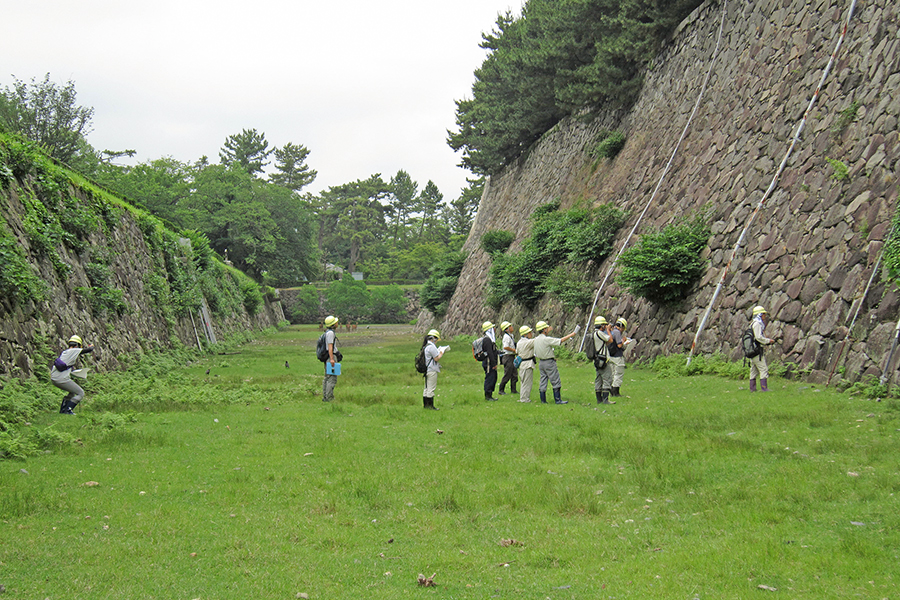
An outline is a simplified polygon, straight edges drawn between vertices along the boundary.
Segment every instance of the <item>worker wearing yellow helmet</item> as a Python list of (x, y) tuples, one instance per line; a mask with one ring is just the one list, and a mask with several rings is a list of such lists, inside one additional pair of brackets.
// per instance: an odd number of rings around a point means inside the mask
[(325, 356), (319, 359), (325, 358), (325, 373), (323, 381), (323, 402), (329, 402), (334, 400), (334, 391), (340, 371), (340, 364), (342, 360), (342, 354), (337, 348), (337, 339), (335, 331), (339, 324), (339, 319), (332, 315), (325, 317), (324, 323), (326, 330), (323, 335), (325, 348)]
[(760, 391), (764, 392), (768, 392), (767, 382), (768, 374), (768, 368), (763, 349), (763, 346), (772, 344), (776, 341), (765, 336), (765, 328), (769, 321), (767, 310), (762, 306), (755, 306), (752, 312), (751, 329), (753, 333), (753, 337), (758, 344), (758, 353), (754, 356), (750, 358), (750, 380), (749, 389), (752, 393), (756, 391), (757, 377), (759, 377)]
[(449, 346), (439, 348), (435, 345), (440, 339), (440, 333), (435, 329), (430, 329), (423, 340), (422, 357), (424, 361), (425, 374), (424, 372), (425, 381), (423, 393), (423, 404), (425, 409), (438, 410), (434, 405), (434, 400), (440, 366), (439, 362), (445, 351), (449, 350)]
[(532, 328), (526, 325), (522, 325), (519, 329), (520, 338), (516, 346), (516, 353), (519, 361), (518, 370), (518, 374), (520, 381), (520, 395), (519, 402), (530, 402), (530, 395), (533, 383), (533, 375), (536, 364), (534, 353), (534, 336)]
[(513, 395), (517, 394), (516, 387), (518, 380), (518, 376), (517, 369), (514, 364), (516, 353), (516, 345), (513, 333), (513, 325), (507, 321), (503, 321), (500, 326), (503, 335), (502, 336), (499, 351), (499, 359), (504, 368), (504, 375), (500, 383), (499, 390), (499, 395), (505, 395), (504, 389), (508, 381), (510, 386), (510, 390)]
[(595, 368), (595, 395), (598, 404), (615, 404), (615, 401), (609, 400), (613, 378), (613, 367), (609, 359), (609, 345), (612, 341), (611, 326), (603, 316), (597, 316), (594, 322), (595, 330), (591, 333), (594, 350), (593, 360)]
[(575, 336), (581, 327), (577, 325), (574, 331), (561, 338), (555, 338), (548, 335), (553, 329), (546, 321), (539, 321), (535, 328), (538, 334), (534, 343), (534, 349), (535, 355), (539, 362), (538, 370), (540, 375), (539, 392), (542, 403), (547, 403), (546, 394), (548, 384), (552, 387), (555, 404), (567, 404), (567, 401), (561, 400), (561, 380), (557, 366), (553, 348)]
[[(476, 340), (473, 346), (473, 354), (481, 360), (483, 369), (485, 373), (484, 386), (483, 385), (485, 400), (490, 401), (495, 401), (493, 394), (497, 381), (498, 352), (496, 347), (495, 326), (491, 321), (486, 321), (481, 325), (482, 337)], [(477, 350), (476, 345), (480, 347)]]
[(624, 318), (619, 318), (610, 332), (612, 339), (609, 345), (610, 362), (613, 370), (612, 379), (611, 396), (616, 397), (621, 396), (620, 390), (623, 382), (625, 367), (624, 350), (631, 340), (625, 334), (625, 330), (628, 324)]
[(55, 360), (51, 369), (50, 378), (54, 386), (67, 392), (60, 406), (60, 414), (74, 415), (74, 409), (83, 398), (85, 394), (84, 390), (70, 378), (75, 371), (74, 366), (81, 355), (91, 353), (94, 349), (92, 345), (85, 346), (81, 337), (77, 335), (72, 335), (67, 342), (67, 347)]

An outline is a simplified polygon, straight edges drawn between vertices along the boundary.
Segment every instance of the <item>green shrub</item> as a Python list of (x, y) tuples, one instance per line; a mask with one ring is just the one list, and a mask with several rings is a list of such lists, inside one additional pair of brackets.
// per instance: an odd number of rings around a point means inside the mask
[(4, 227), (0, 225), (0, 295), (20, 304), (29, 301), (39, 302), (46, 299), (47, 286), (33, 271), (24, 252), (15, 239)]
[(320, 319), (320, 297), (319, 293), (313, 285), (306, 285), (299, 288), (290, 302), (285, 303), (285, 309), (286, 315), (291, 323), (302, 323), (309, 324), (318, 322)]
[(433, 267), (430, 275), (422, 287), (420, 294), (420, 301), (422, 305), (436, 316), (440, 317), (446, 314), (450, 299), (455, 291), (466, 257), (462, 252), (450, 252), (442, 256)]
[(567, 264), (561, 264), (550, 273), (543, 287), (545, 291), (553, 294), (568, 308), (572, 309), (585, 307), (591, 304), (593, 283), (587, 280), (585, 271)]
[(849, 180), (849, 167), (842, 161), (826, 157), (826, 160), (833, 169), (832, 179), (839, 182), (842, 181)]
[(481, 245), (485, 252), (490, 255), (501, 254), (505, 252), (515, 239), (514, 233), (503, 230), (493, 230), (485, 233), (482, 238)]
[(575, 208), (561, 213), (558, 209), (559, 203), (551, 203), (538, 207), (533, 213), (530, 235), (524, 242), (520, 253), (494, 255), (488, 286), (486, 304), (498, 310), (505, 302), (516, 300), (531, 311), (547, 289), (546, 285), (552, 285), (567, 297), (567, 302), (578, 304), (583, 294), (582, 286), (562, 282), (568, 277), (559, 276), (553, 284), (547, 282), (556, 267), (562, 263), (582, 265), (580, 271), (587, 273), (587, 261), (602, 262), (612, 249), (612, 241), (625, 219), (625, 214), (611, 205), (604, 205), (591, 210)]
[(370, 291), (370, 308), (369, 319), (374, 323), (402, 323), (406, 321), (408, 317), (406, 306), (407, 302), (406, 297), (399, 285), (393, 284), (386, 286), (374, 286)]
[(626, 139), (625, 135), (617, 131), (611, 132), (603, 132), (599, 140), (591, 151), (592, 155), (599, 158), (605, 158), (610, 159), (615, 158), (625, 145)]
[(692, 219), (681, 220), (664, 227), (660, 230), (642, 235), (636, 245), (623, 253), (619, 262), (618, 283), (633, 294), (658, 304), (667, 305), (682, 301), (705, 271), (707, 261), (701, 257), (702, 250), (706, 247), (710, 234), (706, 213), (702, 212)]
[(263, 303), (263, 296), (259, 285), (248, 277), (241, 279), (239, 286), (242, 297), (244, 309), (251, 316), (255, 316), (259, 311)]

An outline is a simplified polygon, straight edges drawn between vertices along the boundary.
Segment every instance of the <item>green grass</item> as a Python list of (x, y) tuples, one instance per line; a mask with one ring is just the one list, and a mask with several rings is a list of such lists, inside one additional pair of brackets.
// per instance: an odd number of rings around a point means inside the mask
[[(43, 413), (29, 426), (59, 436), (48, 454), (0, 462), (0, 580), (10, 598), (297, 598), (480, 598), (892, 598), (898, 596), (900, 458), (897, 453), (900, 403), (849, 399), (830, 390), (775, 378), (769, 394), (749, 394), (744, 381), (711, 376), (667, 377), (647, 368), (628, 368), (619, 404), (599, 409), (593, 400), (593, 367), (573, 361), (560, 362), (566, 406), (482, 401), (480, 366), (471, 359), (466, 340), (452, 340), (438, 383), (437, 412), (422, 410), (421, 380), (412, 367), (420, 339), (402, 327), (374, 326), (338, 335), (345, 358), (334, 404), (321, 403), (321, 365), (314, 358), (315, 327), (292, 327), (243, 346), (238, 353), (211, 357), (146, 378), (121, 375), (88, 381), (88, 395), (76, 419)], [(434, 575), (435, 588), (418, 587), (419, 574)]]

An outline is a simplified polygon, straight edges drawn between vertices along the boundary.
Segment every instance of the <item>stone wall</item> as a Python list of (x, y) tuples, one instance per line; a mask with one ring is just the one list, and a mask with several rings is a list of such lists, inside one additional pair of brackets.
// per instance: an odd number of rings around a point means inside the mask
[[(498, 314), (483, 305), (491, 259), (478, 246), (488, 230), (505, 229), (516, 233), (515, 251), (529, 231), (528, 217), (536, 206), (558, 198), (565, 209), (579, 202), (613, 203), (631, 214), (616, 242), (615, 256), (653, 192), (694, 107), (713, 54), (723, 8), (726, 12), (721, 49), (703, 100), (670, 170), (637, 233), (659, 228), (710, 205), (713, 235), (705, 252), (710, 264), (705, 277), (683, 304), (666, 309), (632, 297), (613, 282), (605, 287), (597, 305), (600, 315), (628, 318), (638, 358), (688, 351), (700, 321), (743, 228), (774, 177), (833, 52), (851, 0), (734, 0), (705, 3), (686, 19), (648, 72), (640, 98), (629, 112), (605, 114), (591, 123), (573, 119), (561, 122), (516, 163), (489, 181), (465, 249), (470, 254), (443, 325), (445, 334), (474, 333), (483, 319), (529, 322), (547, 318), (559, 331), (587, 321), (587, 313), (567, 311), (547, 297), (531, 315), (515, 304)], [(897, 199), (900, 62), (899, 6), (887, 0), (859, 2), (835, 65), (808, 119), (807, 126), (773, 193), (755, 220), (731, 270), (696, 350), (739, 358), (739, 339), (755, 304), (766, 305), (774, 321), (767, 332), (781, 341), (770, 353), (821, 380), (840, 365), (851, 380), (865, 374), (881, 375), (900, 304), (895, 287), (876, 272), (873, 287), (863, 301), (861, 297), (888, 234)], [(617, 159), (597, 161), (587, 153), (604, 129), (625, 132), (628, 141)], [(863, 308), (838, 366), (837, 355), (858, 302)], [(848, 165), (849, 179), (838, 181), (826, 157)], [(840, 128), (841, 115), (854, 101), (860, 105), (852, 122)], [(592, 268), (598, 285), (611, 265), (612, 258)]]
[[(47, 354), (60, 351), (69, 337), (75, 333), (96, 347), (89, 366), (104, 370), (118, 367), (123, 354), (137, 355), (171, 347), (177, 341), (189, 347), (205, 339), (199, 313), (168, 320), (145, 283), (153, 262), (142, 232), (129, 211), (121, 210), (117, 223), (105, 235), (100, 229), (90, 235), (89, 243), (83, 253), (76, 255), (60, 244), (57, 249), (61, 259), (71, 267), (70, 275), (61, 280), (50, 261), (31, 248), (21, 220), (24, 210), (19, 194), (30, 192), (30, 180), (0, 191), (0, 214), (9, 230), (19, 241), (34, 268), (49, 288), (48, 300), (40, 303), (28, 302), (22, 305), (13, 302), (8, 298), (0, 298), (0, 376), (14, 375), (24, 377), (47, 368), (53, 357)], [(111, 259), (112, 287), (122, 290), (128, 310), (122, 315), (106, 312), (95, 312), (77, 288), (91, 287), (84, 269), (96, 248), (103, 248)], [(264, 329), (285, 321), (280, 303), (266, 299), (259, 312), (252, 317), (242, 310), (225, 317), (212, 316), (212, 327), (218, 339), (233, 333)], [(69, 193), (88, 206), (81, 191), (73, 187)]]

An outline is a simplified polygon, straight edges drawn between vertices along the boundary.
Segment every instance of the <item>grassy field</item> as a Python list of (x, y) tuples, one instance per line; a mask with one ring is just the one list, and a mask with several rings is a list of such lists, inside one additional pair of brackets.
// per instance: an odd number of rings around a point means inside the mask
[[(201, 358), (161, 372), (147, 370), (89, 380), (87, 398), (74, 418), (47, 413), (29, 425), (57, 442), (44, 455), (0, 462), (0, 582), (10, 599), (66, 599), (395, 598), (677, 599), (732, 598), (898, 598), (900, 585), (900, 452), (900, 404), (853, 398), (801, 382), (774, 379), (769, 394), (750, 394), (744, 381), (707, 376), (663, 377), (649, 368), (628, 368), (618, 405), (598, 408), (593, 397), (593, 367), (570, 360), (559, 363), (567, 405), (520, 404), (510, 394), (491, 404), (482, 400), (481, 371), (464, 340), (452, 340), (438, 381), (437, 412), (422, 410), (422, 379), (412, 368), (420, 340), (405, 327), (376, 326), (338, 334), (345, 358), (334, 404), (321, 402), (321, 365), (314, 357), (315, 327), (290, 328), (245, 345), (233, 354)], [(433, 579), (434, 587), (419, 586), (418, 575)]]

